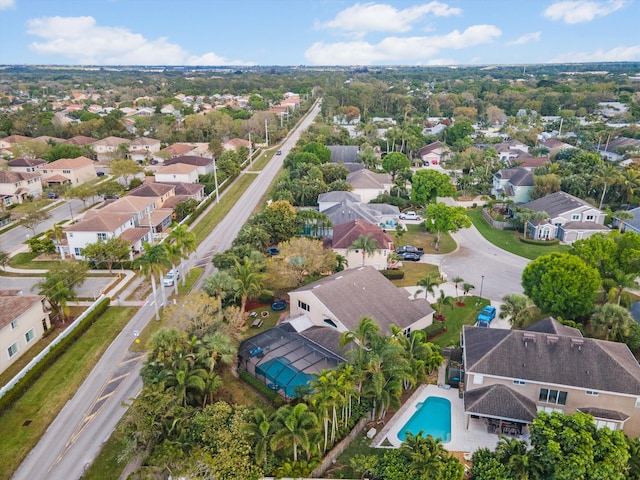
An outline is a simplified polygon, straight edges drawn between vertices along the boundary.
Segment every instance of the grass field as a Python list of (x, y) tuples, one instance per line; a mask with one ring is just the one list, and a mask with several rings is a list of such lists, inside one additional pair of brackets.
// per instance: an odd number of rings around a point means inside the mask
[(465, 307), (451, 306), (444, 306), (441, 312), (446, 318), (445, 323), (447, 330), (430, 341), (442, 347), (459, 344), (460, 340), (460, 334), (464, 325), (475, 325), (478, 313), (487, 305), (490, 303), (486, 298), (481, 300), (476, 296), (461, 297), (465, 304)]
[(569, 251), (570, 247), (565, 245), (554, 244), (546, 245), (533, 245), (520, 242), (516, 236), (516, 232), (511, 230), (503, 230), (495, 229), (486, 222), (482, 216), (480, 208), (468, 209), (468, 214), (475, 226), (484, 238), (498, 247), (509, 252), (532, 260), (538, 258), (539, 256), (549, 254), (554, 252), (565, 253)]
[(439, 269), (437, 265), (414, 262), (403, 262), (403, 266), (402, 269), (405, 274), (403, 279), (397, 280), (391, 280), (397, 287), (416, 286), (418, 281), (428, 276), (434, 278), (440, 275)]
[(409, 224), (405, 232), (400, 236), (394, 232), (390, 232), (394, 240), (394, 244), (397, 248), (407, 244), (423, 248), (425, 254), (444, 254), (452, 252), (456, 249), (456, 241), (448, 234), (442, 234), (438, 252), (435, 249), (435, 235), (428, 233), (421, 225)]
[[(13, 407), (3, 414), (0, 424), (0, 437), (2, 441), (0, 452), (0, 479), (8, 480), (24, 458), (37, 443), (47, 428), (67, 402), (74, 394), (110, 344), (133, 315), (137, 309), (129, 307), (109, 307), (90, 329), (81, 336), (34, 384)], [(23, 425), (28, 419), (32, 422), (26, 426)]]

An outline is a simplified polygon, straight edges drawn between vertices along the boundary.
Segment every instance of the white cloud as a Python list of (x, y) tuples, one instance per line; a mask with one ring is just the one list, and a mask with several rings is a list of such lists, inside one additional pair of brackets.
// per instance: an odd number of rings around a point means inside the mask
[(616, 47), (607, 51), (601, 49), (591, 52), (573, 52), (562, 54), (551, 59), (550, 63), (571, 63), (594, 62), (606, 62), (629, 61), (640, 61), (640, 45), (633, 45), (628, 47), (622, 46)]
[(15, 0), (0, 0), (0, 10), (8, 9), (11, 8), (15, 8)]
[(431, 14), (437, 17), (443, 17), (462, 14), (462, 10), (436, 1), (400, 10), (388, 4), (374, 3), (356, 4), (338, 13), (334, 19), (328, 22), (316, 25), (316, 28), (331, 28), (351, 32), (368, 32), (372, 31), (385, 32), (406, 32), (411, 30), (414, 24), (418, 22), (426, 15)]
[(512, 41), (506, 43), (506, 45), (520, 45), (525, 44), (531, 42), (539, 41), (542, 32), (533, 32), (525, 34)]
[(552, 20), (561, 20), (568, 24), (574, 24), (591, 21), (598, 17), (605, 16), (618, 10), (625, 6), (626, 0), (609, 0), (605, 2), (592, 1), (588, 0), (565, 0), (550, 5), (544, 12), (544, 16)]
[(305, 53), (305, 57), (310, 63), (318, 65), (366, 65), (380, 63), (400, 64), (410, 62), (423, 62), (434, 56), (442, 49), (461, 49), (490, 42), (501, 35), (501, 30), (492, 25), (475, 25), (462, 32), (456, 30), (448, 34), (440, 36), (388, 37), (375, 45), (365, 41), (339, 42), (326, 44), (322, 42), (315, 42)]
[(141, 35), (120, 27), (98, 26), (92, 16), (74, 17), (56, 17), (31, 18), (27, 23), (28, 27), (27, 32), (44, 40), (31, 43), (30, 48), (40, 54), (62, 56), (79, 63), (105, 65), (197, 65), (243, 65), (248, 63), (236, 60), (230, 60), (210, 52), (200, 56), (192, 55), (177, 44), (170, 43), (165, 36), (150, 40)]

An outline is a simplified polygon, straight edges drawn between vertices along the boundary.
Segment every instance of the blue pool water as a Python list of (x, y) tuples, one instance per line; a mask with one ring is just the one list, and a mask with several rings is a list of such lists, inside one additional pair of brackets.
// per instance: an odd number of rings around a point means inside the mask
[(289, 360), (281, 357), (277, 357), (257, 366), (256, 373), (265, 377), (271, 384), (270, 388), (277, 390), (283, 390), (287, 396), (293, 397), (296, 391), (296, 387), (307, 385), (314, 377), (300, 371), (291, 365)]
[(427, 397), (423, 403), (417, 404), (417, 410), (403, 427), (399, 430), (398, 437), (401, 441), (405, 440), (408, 431), (415, 435), (422, 431), (424, 436), (432, 435), (435, 439), (440, 438), (445, 444), (451, 440), (451, 405), (450, 401), (444, 398), (436, 397)]

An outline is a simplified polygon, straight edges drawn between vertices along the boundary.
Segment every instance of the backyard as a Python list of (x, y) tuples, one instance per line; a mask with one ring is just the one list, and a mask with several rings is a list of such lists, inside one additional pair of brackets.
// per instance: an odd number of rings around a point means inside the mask
[(407, 224), (407, 230), (400, 235), (394, 231), (391, 232), (396, 248), (405, 245), (411, 245), (424, 248), (424, 254), (444, 254), (452, 252), (456, 249), (456, 244), (454, 239), (448, 234), (442, 234), (439, 247), (439, 251), (435, 251), (435, 236), (427, 231), (422, 224)]

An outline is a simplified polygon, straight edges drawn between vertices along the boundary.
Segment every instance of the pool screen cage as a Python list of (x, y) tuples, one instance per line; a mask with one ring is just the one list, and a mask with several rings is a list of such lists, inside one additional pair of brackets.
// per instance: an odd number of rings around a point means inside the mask
[(238, 354), (238, 368), (246, 371), (261, 381), (288, 400), (296, 397), (297, 393), (319, 374), (324, 370), (334, 369), (343, 359), (325, 348), (311, 341), (299, 333), (286, 330), (280, 327), (275, 327), (246, 340), (240, 344)]

